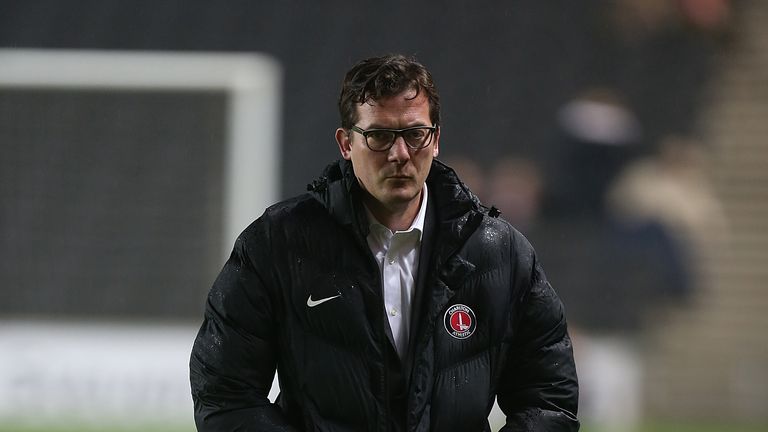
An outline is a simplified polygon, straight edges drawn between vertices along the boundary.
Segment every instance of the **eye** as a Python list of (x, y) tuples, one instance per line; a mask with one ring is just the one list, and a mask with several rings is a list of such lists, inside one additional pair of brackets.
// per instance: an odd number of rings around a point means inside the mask
[(368, 139), (374, 140), (378, 142), (387, 142), (391, 139), (393, 135), (392, 132), (386, 131), (379, 131), (373, 130), (375, 131), (370, 131), (368, 134)]
[(404, 132), (405, 138), (408, 140), (419, 141), (424, 139), (427, 135), (427, 130), (425, 129), (413, 129)]

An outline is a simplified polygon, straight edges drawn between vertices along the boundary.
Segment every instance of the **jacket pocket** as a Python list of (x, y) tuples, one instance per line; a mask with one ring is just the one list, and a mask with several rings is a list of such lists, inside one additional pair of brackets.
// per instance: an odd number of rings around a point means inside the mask
[(488, 411), (492, 402), (491, 391), (491, 380), (490, 353), (486, 351), (471, 358), (439, 371), (435, 382), (431, 409), (432, 429), (446, 432), (457, 431), (467, 432), (476, 431), (482, 431), (486, 428)]

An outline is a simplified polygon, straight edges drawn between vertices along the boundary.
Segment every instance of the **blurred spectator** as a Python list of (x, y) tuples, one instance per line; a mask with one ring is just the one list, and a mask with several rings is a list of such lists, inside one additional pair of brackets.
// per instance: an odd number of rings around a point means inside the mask
[(482, 167), (474, 159), (466, 155), (458, 154), (447, 157), (441, 157), (440, 160), (452, 168), (458, 175), (469, 189), (480, 198), (482, 202), (486, 202), (486, 182)]
[(614, 3), (612, 11), (614, 23), (617, 28), (625, 39), (635, 39), (660, 33), (669, 28), (687, 25), (702, 31), (717, 32), (723, 30), (729, 22), (730, 16), (730, 0), (622, 0)]
[(530, 230), (536, 221), (540, 211), (543, 189), (543, 181), (539, 167), (534, 161), (525, 158), (507, 157), (496, 163), (491, 170), (488, 182), (488, 195), (487, 202), (492, 204), (500, 210), (502, 217), (511, 223), (524, 234)]
[(681, 16), (690, 24), (701, 30), (712, 31), (720, 31), (724, 29), (730, 20), (731, 11), (730, 0), (677, 0), (676, 3)]
[(560, 216), (596, 217), (603, 212), (603, 200), (606, 189), (619, 171), (637, 150), (641, 135), (641, 130), (638, 120), (616, 92), (609, 88), (596, 87), (588, 89), (574, 99), (565, 103), (558, 113), (558, 121), (561, 131), (561, 141), (557, 143), (560, 150), (559, 161), (553, 171), (548, 173), (551, 180), (549, 210)]
[(573, 329), (577, 363), (581, 383), (580, 411), (585, 424), (601, 430), (616, 432), (635, 430), (641, 421), (643, 369), (640, 345), (649, 312), (661, 306), (667, 298), (683, 296), (689, 290), (688, 269), (675, 239), (669, 235), (664, 225), (652, 220), (630, 224), (606, 210), (606, 196), (620, 173), (638, 154), (642, 136), (639, 122), (630, 108), (614, 90), (593, 87), (563, 106), (557, 115), (563, 138), (559, 143), (562, 156), (558, 169), (548, 172), (552, 186), (548, 192), (546, 211), (540, 224), (530, 234), (546, 259), (550, 278), (563, 299)]
[(609, 210), (617, 218), (628, 224), (637, 225), (655, 221), (662, 224), (675, 239), (685, 248), (686, 256), (694, 260), (690, 265), (701, 269), (701, 260), (705, 259), (712, 245), (723, 244), (715, 240), (726, 234), (727, 226), (725, 214), (721, 203), (715, 194), (707, 176), (707, 158), (706, 149), (702, 143), (690, 137), (672, 135), (665, 138), (661, 143), (658, 154), (637, 160), (624, 170), (609, 191), (607, 202)]

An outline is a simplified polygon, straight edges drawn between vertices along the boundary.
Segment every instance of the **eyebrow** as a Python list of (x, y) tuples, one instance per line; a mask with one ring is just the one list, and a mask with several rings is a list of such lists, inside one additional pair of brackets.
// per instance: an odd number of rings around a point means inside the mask
[(406, 129), (410, 128), (419, 127), (430, 127), (433, 125), (429, 124), (423, 124), (423, 122), (418, 123), (406, 126), (402, 128), (395, 128), (382, 126), (378, 124), (375, 123), (368, 126), (365, 130), (377, 129), (396, 130)]

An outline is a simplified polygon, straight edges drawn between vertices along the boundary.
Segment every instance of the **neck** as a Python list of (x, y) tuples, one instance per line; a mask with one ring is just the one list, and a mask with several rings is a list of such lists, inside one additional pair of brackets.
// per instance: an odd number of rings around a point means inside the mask
[(423, 194), (423, 189), (416, 198), (406, 203), (398, 203), (394, 205), (390, 205), (377, 201), (371, 196), (366, 194), (365, 201), (366, 206), (380, 224), (381, 223), (392, 231), (406, 230), (411, 226), (419, 211)]

